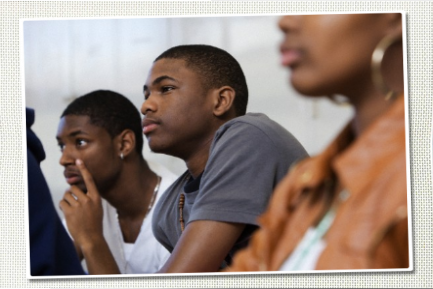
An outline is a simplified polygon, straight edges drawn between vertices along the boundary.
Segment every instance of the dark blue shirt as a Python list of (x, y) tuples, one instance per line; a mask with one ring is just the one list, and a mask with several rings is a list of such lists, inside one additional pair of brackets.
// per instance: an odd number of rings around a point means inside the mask
[(41, 142), (36, 135), (31, 129), (35, 115), (33, 109), (26, 108), (27, 146), (28, 186), (29, 214), (31, 276), (52, 275), (80, 275), (84, 273), (71, 239), (67, 234), (55, 209), (48, 186), (40, 168), (40, 162), (45, 159), (45, 153)]

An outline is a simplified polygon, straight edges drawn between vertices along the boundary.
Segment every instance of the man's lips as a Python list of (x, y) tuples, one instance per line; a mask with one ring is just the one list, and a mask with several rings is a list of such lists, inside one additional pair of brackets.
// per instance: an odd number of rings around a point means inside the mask
[(281, 52), (281, 64), (284, 66), (292, 67), (299, 63), (301, 59), (302, 55), (301, 51), (298, 49), (283, 47), (282, 46), (280, 50)]
[(153, 131), (159, 126), (159, 122), (155, 120), (151, 119), (144, 118), (142, 125), (143, 127), (143, 134), (147, 134)]
[(82, 180), (81, 174), (72, 172), (65, 171), (64, 174), (66, 181), (69, 185), (75, 184), (81, 182)]

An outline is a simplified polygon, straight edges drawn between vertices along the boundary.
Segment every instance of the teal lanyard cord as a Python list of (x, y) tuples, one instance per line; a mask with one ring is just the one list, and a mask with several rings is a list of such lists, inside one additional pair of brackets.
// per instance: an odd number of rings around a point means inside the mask
[(309, 239), (307, 244), (304, 247), (296, 261), (293, 267), (293, 270), (299, 270), (299, 266), (301, 265), (303, 260), (305, 260), (305, 257), (310, 253), (312, 246), (318, 242), (324, 235), (327, 232), (333, 221), (335, 216), (335, 211), (334, 209), (330, 209), (325, 215), (317, 226), (313, 237)]

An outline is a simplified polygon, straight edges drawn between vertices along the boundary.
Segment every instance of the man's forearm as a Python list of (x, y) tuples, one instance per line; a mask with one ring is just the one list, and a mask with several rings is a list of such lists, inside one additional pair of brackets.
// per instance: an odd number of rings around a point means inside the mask
[(89, 271), (89, 274), (93, 275), (106, 274), (121, 274), (115, 260), (104, 238), (88, 245), (80, 246)]

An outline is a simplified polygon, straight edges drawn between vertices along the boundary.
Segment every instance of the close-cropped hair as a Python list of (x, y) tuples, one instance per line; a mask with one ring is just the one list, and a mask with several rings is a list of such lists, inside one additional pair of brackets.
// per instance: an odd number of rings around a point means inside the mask
[(232, 87), (236, 93), (234, 101), (234, 107), (237, 116), (245, 115), (248, 101), (248, 90), (246, 80), (244, 74), (240, 65), (234, 57), (227, 52), (219, 48), (213, 46), (197, 44), (199, 45), (182, 45), (173, 47), (167, 50), (155, 59), (155, 62), (161, 59), (180, 59), (186, 61), (186, 66), (194, 70), (197, 74), (201, 76), (201, 80), (204, 88), (208, 90), (212, 88), (219, 88), (226, 85)]
[(141, 123), (141, 117), (139, 111), (129, 99), (118, 93), (107, 90), (97, 90), (84, 95), (76, 99), (66, 107), (61, 116), (61, 118), (68, 115), (88, 116), (90, 119), (90, 123), (96, 126), (104, 128), (109, 134), (113, 138), (126, 129), (129, 129), (133, 131), (135, 136), (135, 146), (136, 152), (140, 155), (142, 154), (143, 138)]

